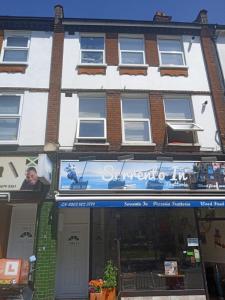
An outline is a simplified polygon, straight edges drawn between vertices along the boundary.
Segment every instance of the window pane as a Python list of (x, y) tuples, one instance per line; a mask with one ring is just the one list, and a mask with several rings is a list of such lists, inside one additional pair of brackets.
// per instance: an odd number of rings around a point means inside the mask
[(137, 50), (141, 51), (144, 50), (144, 44), (143, 39), (127, 38), (121, 38), (120, 41), (120, 50)]
[(102, 37), (81, 37), (81, 49), (102, 49), (103, 51), (104, 47), (104, 38)]
[(16, 140), (17, 138), (18, 130), (19, 120), (18, 118), (16, 119), (0, 119), (0, 140)]
[(144, 63), (143, 54), (143, 53), (126, 52), (122, 52), (121, 54), (122, 64), (142, 64)]
[(26, 50), (5, 50), (4, 54), (3, 61), (7, 61), (26, 62), (27, 60), (28, 51)]
[(147, 100), (145, 99), (136, 99), (138, 100), (130, 99), (124, 99), (122, 100), (123, 118), (149, 118), (148, 105)]
[(191, 104), (189, 99), (165, 99), (164, 104), (165, 102), (165, 106), (166, 118), (169, 119), (192, 119)]
[(16, 36), (18, 37), (8, 37), (7, 40), (7, 46), (14, 47), (27, 47), (28, 45), (28, 38), (26, 37), (20, 37)]
[(163, 66), (164, 65), (184, 65), (183, 57), (182, 54), (175, 54), (161, 53), (161, 58)]
[(84, 63), (103, 63), (103, 52), (96, 52), (86, 51), (82, 51), (82, 57), (81, 62)]
[(80, 99), (79, 108), (79, 117), (82, 118), (104, 118), (105, 116), (105, 99), (103, 98), (92, 98), (94, 99), (88, 98), (82, 98)]
[(175, 131), (171, 129), (171, 128), (167, 126), (168, 143), (189, 143), (193, 144), (195, 141), (194, 136), (195, 138), (195, 133), (188, 131)]
[(104, 137), (104, 121), (102, 120), (92, 120), (88, 121), (80, 120), (80, 126), (79, 137), (94, 137), (99, 138)]
[(1, 95), (3, 96), (0, 96), (0, 114), (18, 114), (19, 112), (20, 100), (20, 96), (5, 95)]
[(182, 52), (181, 42), (177, 40), (159, 40), (159, 50), (162, 51), (175, 51)]
[(148, 122), (145, 121), (141, 122), (136, 122), (134, 121), (132, 122), (128, 121), (130, 122), (125, 122), (125, 140), (128, 141), (149, 141), (149, 133)]

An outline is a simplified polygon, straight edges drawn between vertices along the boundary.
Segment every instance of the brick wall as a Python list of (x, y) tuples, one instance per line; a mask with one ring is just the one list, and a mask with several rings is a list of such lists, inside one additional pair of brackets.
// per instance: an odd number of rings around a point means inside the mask
[(35, 291), (34, 300), (54, 300), (55, 286), (56, 262), (57, 234), (57, 215), (54, 202), (44, 202), (39, 209), (39, 218), (37, 234), (36, 247), (36, 259), (37, 257), (36, 266), (36, 270), (34, 284)]
[(120, 150), (119, 149), (122, 142), (121, 121), (121, 112), (120, 97), (120, 93), (115, 91), (113, 93), (113, 91), (107, 93), (107, 140), (110, 144), (109, 150), (114, 151)]
[(4, 31), (2, 30), (0, 30), (0, 54), (1, 52), (4, 39)]
[(145, 45), (146, 59), (146, 63), (150, 65), (151, 66), (155, 67), (159, 66), (159, 58), (157, 44), (157, 38), (156, 34), (145, 34)]
[(106, 42), (106, 63), (111, 66), (116, 66), (119, 64), (118, 47), (118, 34), (116, 33), (106, 33), (106, 39), (105, 44)]
[(58, 141), (59, 124), (60, 108), (61, 86), (62, 69), (63, 53), (64, 36), (64, 32), (61, 26), (56, 26), (55, 31), (53, 35), (52, 56), (51, 62), (50, 81), (49, 89), (48, 106), (47, 120), (46, 135), (46, 142), (52, 142), (57, 143)]
[(158, 151), (162, 150), (166, 141), (166, 130), (165, 121), (164, 110), (163, 99), (163, 95), (159, 93), (155, 93), (157, 94), (151, 94), (149, 100), (150, 98), (150, 113), (151, 119), (152, 139), (155, 144), (156, 142), (156, 150)]
[(212, 40), (213, 36), (213, 32), (209, 29), (207, 27), (203, 27), (201, 34), (201, 39), (203, 52), (205, 60), (207, 70), (208, 74), (208, 78), (211, 90), (214, 105), (214, 109), (217, 121), (218, 128), (221, 135), (221, 141), (223, 146), (225, 147), (225, 105), (224, 92), (223, 87), (221, 83), (219, 72), (216, 62), (217, 58), (216, 55), (215, 46)]

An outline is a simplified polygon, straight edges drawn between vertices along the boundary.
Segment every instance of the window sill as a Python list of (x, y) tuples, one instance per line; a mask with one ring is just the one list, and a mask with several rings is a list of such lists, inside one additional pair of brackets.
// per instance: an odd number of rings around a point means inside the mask
[(130, 65), (120, 64), (118, 67), (118, 68), (120, 75), (142, 75), (146, 76), (147, 75), (148, 65)]
[(104, 143), (105, 142), (100, 143), (96, 143), (86, 142), (88, 143), (82, 142), (84, 143), (80, 142), (76, 142), (75, 144), (74, 142), (74, 145), (87, 146), (85, 145), (100, 146), (109, 146), (109, 143), (108, 142)]
[(17, 141), (0, 141), (0, 145), (13, 145), (18, 146), (19, 144), (19, 142)]
[(186, 66), (175, 66), (165, 65), (161, 65), (160, 67), (159, 65), (160, 75), (163, 76), (181, 76), (188, 77), (188, 67)]
[(147, 69), (148, 67), (148, 65), (146, 64), (119, 64), (118, 67), (121, 68), (119, 67), (132, 68), (143, 68)]
[(190, 147), (188, 146), (193, 147), (200, 147), (201, 145), (197, 143), (194, 144), (190, 143), (169, 143), (166, 145), (171, 146), (179, 146), (188, 147), (186, 146)]
[(157, 145), (154, 143), (138, 143), (134, 142), (132, 143), (122, 143), (121, 146), (126, 146), (137, 147), (141, 146), (142, 147), (150, 147), (148, 146), (152, 147), (151, 146), (153, 147)]
[(25, 73), (26, 69), (28, 65), (27, 63), (7, 63), (3, 62), (5, 63), (0, 63), (0, 73)]
[(106, 74), (106, 70), (107, 66), (106, 64), (100, 64), (102, 65), (96, 64), (79, 64), (81, 65), (77, 65), (78, 74), (81, 75), (83, 74), (88, 75), (104, 75)]

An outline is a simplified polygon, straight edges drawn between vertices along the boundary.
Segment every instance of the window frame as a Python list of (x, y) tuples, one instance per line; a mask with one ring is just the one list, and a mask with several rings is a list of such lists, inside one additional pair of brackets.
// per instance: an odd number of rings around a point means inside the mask
[[(11, 32), (5, 32), (4, 35), (4, 39), (2, 47), (1, 56), (0, 55), (1, 64), (22, 64), (20, 65), (28, 64), (29, 58), (30, 47), (31, 39), (31, 34), (27, 32), (17, 32), (13, 31)], [(13, 51), (27, 50), (27, 60), (25, 61), (4, 61), (4, 55), (6, 50), (15, 50)], [(11, 46), (7, 46), (7, 39), (10, 37), (23, 37), (28, 39), (28, 42), (27, 47), (21, 47)]]
[[(177, 143), (169, 142), (168, 129), (168, 128), (165, 129), (167, 129), (167, 144), (170, 145), (180, 145), (178, 144), (185, 145), (190, 145), (188, 144), (194, 145), (198, 144), (198, 139), (197, 132), (199, 131), (203, 131), (204, 129), (199, 126), (195, 121), (194, 116), (193, 105), (191, 97), (186, 95), (179, 95), (174, 96), (170, 95), (165, 95), (163, 98), (164, 108), (165, 122), (166, 126), (167, 128), (168, 127), (175, 132), (180, 132), (184, 131), (188, 132), (192, 132), (193, 136), (193, 143), (185, 142), (179, 142)], [(174, 100), (178, 101), (182, 99), (184, 99), (189, 101), (190, 110), (192, 118), (167, 118), (166, 113), (166, 100)], [(190, 129), (184, 128), (182, 130), (182, 125), (186, 125), (187, 124), (191, 125), (195, 128), (188, 128)], [(180, 129), (178, 129), (174, 130), (173, 125), (178, 126), (180, 126)]]
[[(120, 34), (118, 38), (118, 42), (119, 58), (119, 65), (124, 66), (142, 66), (146, 66), (146, 57), (145, 44), (145, 40), (144, 35), (131, 35)], [(121, 50), (120, 44), (120, 40), (124, 38), (127, 39), (139, 39), (143, 41), (143, 50)], [(143, 57), (143, 63), (141, 64), (137, 63), (131, 64), (133, 63), (123, 63), (122, 60), (122, 52), (142, 53)]]
[[(160, 67), (165, 67), (182, 68), (186, 68), (187, 66), (186, 58), (185, 55), (183, 39), (182, 37), (168, 36), (157, 36), (157, 45), (159, 57), (160, 65)], [(159, 46), (160, 42), (160, 40), (177, 41), (180, 43), (182, 51), (161, 51)], [(161, 54), (181, 54), (182, 56), (183, 63), (182, 65), (172, 64), (163, 64), (162, 61)]]
[(18, 114), (0, 114), (0, 119), (19, 119), (17, 133), (17, 138), (14, 140), (0, 140), (0, 144), (18, 144), (20, 134), (21, 124), (22, 115), (23, 99), (24, 94), (14, 93), (0, 93), (0, 97), (3, 96), (18, 96), (20, 97), (19, 110)]
[[(85, 66), (102, 66), (106, 65), (105, 57), (106, 45), (106, 41), (105, 34), (97, 33), (81, 33), (79, 36), (80, 55), (80, 60), (79, 58), (80, 64), (80, 65)], [(104, 39), (104, 49), (82, 49), (81, 46), (81, 38), (84, 37), (89, 38), (87, 37), (94, 38), (99, 38), (99, 37)], [(103, 59), (102, 63), (92, 63), (82, 62), (82, 51), (89, 52), (102, 52), (103, 54)]]
[[(106, 96), (101, 94), (82, 94), (78, 95), (78, 117), (76, 133), (76, 137), (77, 141), (81, 140), (102, 140), (102, 141), (106, 140), (107, 136), (106, 116)], [(104, 106), (105, 111), (105, 115), (104, 119), (103, 117), (96, 118), (92, 117), (88, 118), (84, 117), (80, 117), (79, 114), (80, 102), (83, 97), (83, 99), (88, 98), (93, 98), (89, 101), (93, 101), (95, 99), (102, 99), (104, 100), (105, 108)], [(85, 137), (79, 136), (80, 130), (80, 125), (81, 121), (103, 121), (104, 125), (103, 124), (104, 132), (104, 136), (100, 137)]]
[[(150, 107), (147, 95), (145, 96), (135, 94), (137, 95), (122, 95), (121, 98), (121, 113), (122, 133), (122, 143), (126, 145), (133, 145), (134, 143), (138, 145), (147, 145), (152, 144), (151, 124), (150, 115)], [(148, 114), (149, 118), (124, 118), (123, 115), (123, 100), (125, 99), (130, 101), (141, 100), (146, 100), (147, 102), (148, 110)], [(134, 141), (128, 140), (126, 140), (125, 129), (125, 123), (128, 122), (147, 122), (148, 126), (149, 141), (140, 141), (132, 140)]]

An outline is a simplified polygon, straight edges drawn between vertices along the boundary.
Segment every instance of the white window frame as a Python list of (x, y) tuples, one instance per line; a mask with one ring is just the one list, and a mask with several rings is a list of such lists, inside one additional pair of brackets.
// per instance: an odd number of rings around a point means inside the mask
[[(147, 95), (146, 97), (138, 95), (125, 95), (121, 97), (121, 111), (122, 129), (122, 143), (125, 144), (131, 144), (135, 146), (135, 144), (140, 145), (145, 145), (150, 144), (152, 143), (151, 132), (150, 113), (150, 109)], [(123, 115), (123, 100), (135, 101), (136, 100), (146, 100), (148, 105), (148, 112), (149, 118), (124, 118)], [(149, 141), (139, 141), (133, 140), (135, 141), (127, 140), (126, 141), (125, 130), (125, 123), (128, 122), (147, 122), (148, 124)]]
[[(192, 144), (197, 144), (198, 140), (197, 132), (199, 131), (203, 131), (204, 129), (199, 126), (199, 125), (195, 123), (194, 116), (192, 101), (191, 97), (183, 95), (179, 95), (181, 96), (164, 96), (164, 112), (166, 125), (170, 127), (173, 131), (182, 131), (191, 132), (193, 133), (193, 137), (194, 143)], [(182, 99), (187, 99), (189, 102), (192, 118), (167, 118), (166, 113), (166, 108), (165, 104), (166, 100), (171, 100), (169, 99), (178, 101)], [(192, 128), (187, 129), (185, 126), (187, 124), (192, 126)], [(169, 143), (169, 139), (167, 135), (167, 142), (168, 144), (172, 144), (174, 143)], [(191, 143), (182, 143), (183, 142), (180, 143), (186, 145)], [(175, 142), (175, 145), (180, 144)], [(177, 126), (178, 128), (175, 127)]]
[[(80, 65), (85, 66), (85, 65), (89, 66), (91, 65), (102, 66), (106, 65), (105, 60), (105, 34), (91, 33), (82, 33), (79, 38), (80, 48)], [(99, 38), (99, 37), (104, 39), (104, 49), (82, 49), (81, 46), (81, 39), (82, 37)], [(92, 63), (82, 62), (82, 51), (89, 52), (102, 52), (103, 54), (103, 62), (101, 63)]]
[(20, 103), (19, 110), (18, 114), (0, 114), (0, 119), (19, 119), (17, 134), (17, 139), (13, 140), (0, 140), (0, 144), (18, 144), (20, 133), (21, 124), (22, 112), (23, 100), (23, 96), (22, 94), (12, 93), (0, 93), (0, 96), (19, 96), (20, 98)]
[[(29, 59), (30, 42), (31, 38), (31, 34), (26, 32), (5, 32), (4, 35), (3, 47), (2, 48), (1, 55), (0, 59), (2, 64), (27, 64)], [(25, 61), (3, 61), (5, 50), (13, 50), (18, 51), (23, 50), (27, 50), (27, 60)], [(28, 43), (27, 47), (15, 47), (7, 46), (7, 39), (10, 37), (23, 37), (28, 38)]]
[[(146, 62), (145, 47), (145, 40), (143, 35), (119, 35), (118, 43), (119, 53), (119, 64), (122, 66), (146, 66)], [(121, 50), (120, 45), (120, 40), (124, 38), (129, 39), (139, 39), (143, 41), (143, 49), (145, 50)], [(122, 62), (122, 52), (142, 53), (143, 57), (143, 64), (134, 64), (130, 63), (130, 64)]]
[[(81, 99), (89, 98), (98, 99), (103, 99), (105, 103), (105, 117), (103, 118), (89, 118), (81, 117), (78, 115), (78, 119), (76, 135), (76, 139), (79, 140), (106, 140), (107, 135), (106, 120), (106, 99), (105, 95), (89, 94), (80, 94), (78, 97), (78, 113), (79, 115), (79, 108)], [(81, 121), (103, 121), (104, 125), (104, 136), (100, 137), (96, 136), (97, 137), (90, 136), (92, 137), (85, 137), (79, 136), (80, 129), (80, 125)], [(90, 101), (92, 101), (91, 99)]]
[[(171, 67), (180, 68), (187, 67), (185, 56), (183, 43), (183, 39), (180, 37), (163, 36), (158, 36), (157, 39), (157, 44), (159, 56), (160, 63), (160, 67)], [(182, 51), (160, 51), (159, 45), (160, 41), (161, 40), (176, 41), (180, 42), (181, 47)], [(181, 54), (182, 56), (183, 63), (182, 65), (172, 64), (163, 64), (162, 61), (161, 54)]]

